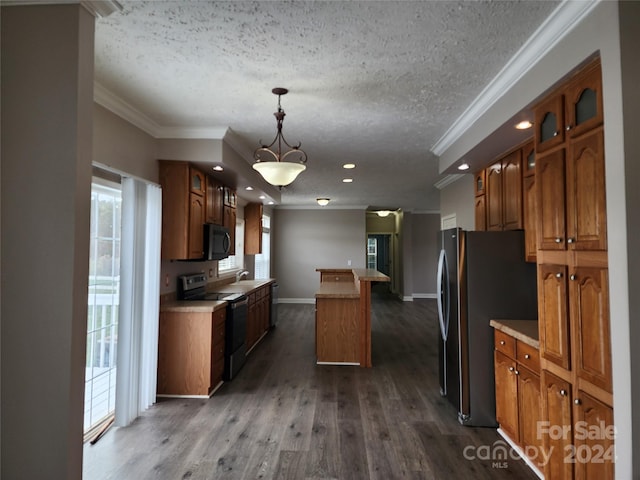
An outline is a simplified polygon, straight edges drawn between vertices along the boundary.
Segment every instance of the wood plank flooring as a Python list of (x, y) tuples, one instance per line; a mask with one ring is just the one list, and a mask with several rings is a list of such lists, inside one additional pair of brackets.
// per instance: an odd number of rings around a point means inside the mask
[(537, 479), (523, 462), (510, 458), (498, 469), (491, 460), (467, 459), (480, 445), (490, 449), (500, 438), (494, 429), (464, 427), (457, 422), (455, 409), (440, 396), (438, 382), (437, 339), (438, 331), (435, 300), (400, 301), (383, 293), (374, 293), (372, 311), (372, 368), (316, 365), (314, 343), (314, 305), (279, 304), (279, 324), (251, 353), (245, 366), (236, 379), (223, 385), (211, 399), (164, 399), (148, 410), (129, 427), (112, 429), (95, 445), (86, 444), (84, 451), (84, 480), (129, 479), (289, 479), (294, 480), (347, 479)]

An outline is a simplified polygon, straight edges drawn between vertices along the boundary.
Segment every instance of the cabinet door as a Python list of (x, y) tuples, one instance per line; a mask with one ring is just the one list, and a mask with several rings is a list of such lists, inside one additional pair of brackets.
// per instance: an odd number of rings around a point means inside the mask
[(496, 418), (502, 430), (516, 443), (520, 442), (518, 423), (518, 382), (516, 374), (516, 362), (499, 351), (495, 351), (495, 381), (496, 403)]
[(248, 203), (244, 209), (245, 219), (244, 242), (244, 254), (253, 254), (253, 255), (262, 253), (262, 226), (263, 206), (259, 203)]
[(523, 176), (526, 177), (531, 176), (535, 174), (535, 150), (534, 143), (532, 142), (526, 145), (522, 150), (523, 160)]
[(538, 248), (542, 250), (563, 250), (565, 246), (565, 167), (564, 148), (546, 155), (538, 156), (536, 170), (536, 181), (538, 213), (537, 226)]
[(207, 175), (206, 180), (206, 223), (212, 223), (218, 225), (223, 225), (223, 186), (212, 177)]
[(604, 148), (603, 127), (599, 127), (584, 136), (571, 140), (567, 162), (567, 242), (570, 248), (580, 250), (607, 250), (606, 213)]
[(541, 357), (566, 369), (570, 369), (570, 356), (569, 327), (567, 295), (566, 266), (558, 265), (538, 264), (538, 301), (540, 345), (540, 351)]
[(537, 223), (536, 183), (536, 176), (528, 176), (523, 179), (523, 200), (525, 243), (525, 260), (528, 262), (536, 262), (537, 250), (537, 235), (536, 231)]
[(543, 369), (541, 377), (541, 391), (543, 423), (541, 425), (541, 434), (545, 454), (550, 454), (550, 458), (544, 469), (544, 476), (548, 479), (573, 479), (573, 464), (564, 460), (572, 448), (572, 433), (573, 429), (572, 420), (571, 385), (565, 381)]
[(475, 196), (475, 231), (486, 231), (486, 195)]
[(598, 268), (576, 267), (571, 275), (569, 284), (571, 303), (571, 314), (575, 327), (576, 358), (575, 363), (578, 376), (612, 393), (610, 329), (608, 283), (608, 270), (604, 268)]
[(523, 228), (522, 211), (522, 167), (521, 150), (517, 150), (506, 157), (502, 160), (503, 194), (503, 230), (515, 230)]
[(196, 195), (204, 196), (206, 187), (205, 177), (203, 173), (195, 168), (191, 167), (190, 170), (190, 189), (191, 193), (198, 194)]
[(519, 365), (518, 366), (518, 398), (519, 426), (520, 444), (524, 447), (530, 446), (535, 448), (526, 449), (524, 453), (531, 453), (530, 461), (542, 466), (543, 459), (540, 453), (541, 442), (538, 433), (538, 428), (539, 422), (542, 418), (540, 400), (540, 379), (538, 375)]
[(486, 191), (485, 184), (485, 170), (476, 173), (475, 176), (475, 181), (474, 190), (475, 196), (485, 195)]
[(228, 228), (230, 237), (230, 244), (229, 255), (235, 255), (235, 243), (236, 221), (236, 209), (228, 206), (224, 206), (223, 209), (224, 217), (223, 221), (223, 225)]
[(581, 480), (593, 479), (612, 480), (614, 476), (614, 462), (615, 458), (613, 433), (613, 410), (608, 406), (579, 390), (575, 402), (576, 406), (574, 412), (576, 420), (576, 427), (574, 435), (574, 450), (576, 470), (576, 479)]
[(567, 88), (565, 100), (566, 106), (566, 124), (565, 129), (571, 137), (575, 137), (600, 125), (603, 121), (603, 110), (602, 89), (601, 68), (599, 63), (588, 67), (577, 75), (570, 83)]
[(164, 161), (159, 160), (159, 175), (162, 188), (162, 220), (161, 259), (186, 259), (188, 255), (189, 181), (189, 165), (185, 162)]
[(536, 107), (534, 113), (535, 115), (534, 126), (536, 130), (535, 137), (536, 151), (541, 152), (562, 144), (564, 140), (564, 96), (559, 93), (550, 97)]
[(503, 193), (502, 166), (501, 162), (497, 162), (486, 169), (486, 186), (487, 190), (486, 199), (486, 226), (487, 230), (492, 231), (496, 230), (500, 232), (503, 228)]
[(192, 193), (190, 195), (189, 220), (189, 241), (188, 239), (189, 249), (188, 258), (191, 259), (203, 258), (203, 227), (205, 215), (205, 211), (204, 196)]

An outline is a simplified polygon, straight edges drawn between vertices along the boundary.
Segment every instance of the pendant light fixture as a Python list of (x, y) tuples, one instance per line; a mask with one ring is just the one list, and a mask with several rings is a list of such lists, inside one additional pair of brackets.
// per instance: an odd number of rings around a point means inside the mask
[[(255, 161), (253, 168), (260, 173), (265, 180), (272, 185), (280, 187), (288, 185), (293, 182), (300, 173), (306, 169), (307, 154), (300, 149), (301, 143), (294, 146), (290, 145), (285, 139), (282, 133), (282, 126), (285, 114), (280, 104), (280, 97), (288, 93), (287, 88), (273, 88), (272, 93), (278, 96), (278, 110), (274, 113), (277, 123), (277, 132), (273, 141), (268, 145), (263, 144), (253, 152)], [(289, 149), (282, 152), (283, 145)]]

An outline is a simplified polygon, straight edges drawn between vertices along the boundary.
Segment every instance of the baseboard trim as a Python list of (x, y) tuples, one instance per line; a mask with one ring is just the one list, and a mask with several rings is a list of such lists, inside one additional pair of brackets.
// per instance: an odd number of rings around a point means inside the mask
[(277, 303), (304, 304), (315, 304), (315, 298), (279, 298)]
[(437, 298), (437, 294), (435, 293), (413, 293), (412, 297), (415, 299), (435, 299)]

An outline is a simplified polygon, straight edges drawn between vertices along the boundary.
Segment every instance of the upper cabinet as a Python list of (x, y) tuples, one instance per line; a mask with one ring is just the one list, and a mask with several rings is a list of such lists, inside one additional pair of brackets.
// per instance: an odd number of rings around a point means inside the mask
[[(202, 171), (185, 161), (159, 160), (159, 177), (163, 192), (162, 199), (162, 223), (161, 258), (175, 260), (194, 260), (203, 258), (204, 253), (203, 244), (204, 231), (203, 224), (210, 223), (228, 226), (232, 240), (231, 249), (233, 255), (236, 220), (235, 207), (237, 199), (235, 190), (223, 186), (212, 177), (205, 175)], [(229, 204), (234, 206), (224, 205), (226, 199)]]
[(206, 223), (210, 223), (218, 225), (223, 225), (223, 200), (224, 186), (211, 176), (206, 176), (206, 210), (205, 219)]
[[(600, 72), (596, 65), (589, 67), (575, 77), (563, 91), (566, 102), (566, 125), (560, 143), (553, 139), (545, 139), (540, 133), (545, 131), (543, 127), (538, 128), (536, 149), (538, 153), (536, 170), (537, 180), (538, 217), (537, 221), (538, 247), (543, 250), (598, 250), (603, 251), (607, 249), (604, 158), (604, 138), (602, 122), (602, 106)], [(537, 118), (546, 118), (549, 102), (543, 102), (535, 108)]]
[(194, 259), (201, 258), (203, 253), (203, 227), (205, 211), (204, 186), (204, 175), (196, 169), (190, 166), (188, 162), (168, 161), (160, 160), (159, 165), (160, 183), (163, 189), (162, 202), (162, 226), (161, 259)]
[(486, 168), (486, 224), (487, 230), (514, 230), (523, 228), (522, 199), (522, 154), (521, 149), (517, 149)]
[(567, 138), (573, 138), (602, 124), (603, 118), (602, 84), (600, 66), (599, 62), (594, 62), (582, 70), (565, 85), (538, 105), (535, 110), (535, 118), (534, 123), (535, 129), (536, 151), (542, 152), (563, 144)]
[(245, 223), (244, 254), (253, 254), (253, 255), (262, 253), (262, 225), (263, 207), (261, 203), (249, 203), (244, 207)]

